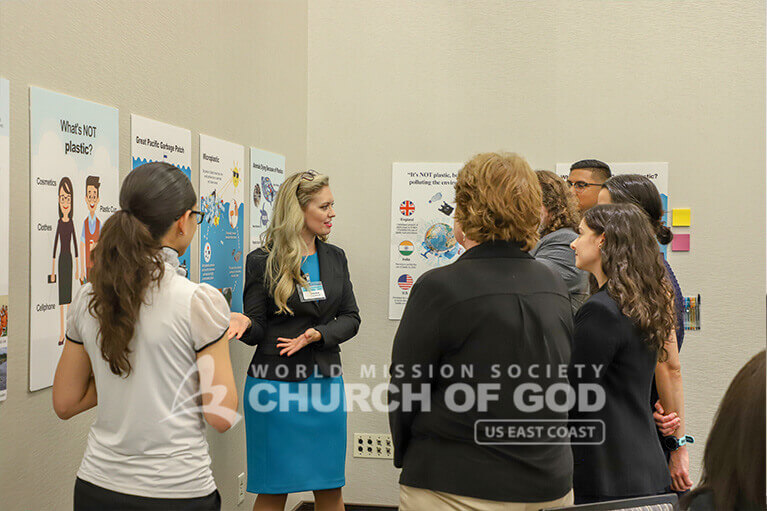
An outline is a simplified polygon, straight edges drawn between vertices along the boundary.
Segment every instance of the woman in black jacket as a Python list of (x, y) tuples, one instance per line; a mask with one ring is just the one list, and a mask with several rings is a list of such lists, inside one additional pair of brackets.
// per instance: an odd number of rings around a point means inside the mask
[(656, 435), (654, 420), (647, 406), (656, 363), (668, 358), (667, 343), (675, 343), (673, 294), (648, 216), (634, 204), (596, 205), (586, 213), (579, 227), (579, 237), (572, 243), (578, 267), (591, 273), (598, 289), (576, 313), (572, 359), (569, 374), (571, 385), (578, 386), (589, 384), (601, 387), (605, 401), (600, 410), (588, 411), (581, 402), (570, 412), (571, 421), (598, 420), (604, 422), (604, 442), (599, 445), (573, 444), (575, 499), (580, 503), (653, 495), (666, 492), (671, 483), (664, 456)]
[(395, 466), (402, 468), (400, 483), (400, 510), (447, 509), (482, 509), (514, 503), (526, 503), (533, 509), (572, 504), (572, 458), (567, 438), (555, 439), (532, 428), (533, 437), (506, 434), (516, 424), (548, 431), (551, 426), (567, 424), (567, 410), (537, 404), (545, 391), (556, 385), (566, 387), (572, 328), (572, 315), (568, 291), (562, 279), (527, 252), (537, 243), (541, 206), (541, 188), (527, 161), (515, 154), (478, 154), (459, 172), (456, 185), (455, 237), (467, 250), (456, 263), (426, 272), (412, 288), (393, 346), (389, 400)]
[(356, 335), (360, 321), (345, 254), (341, 249), (326, 242), (335, 215), (328, 177), (312, 171), (291, 175), (279, 189), (271, 223), (263, 237), (263, 246), (247, 256), (244, 296), (245, 317), (241, 317), (237, 334), (243, 342), (257, 347), (248, 371), (244, 395), (248, 467), (248, 491), (259, 494), (253, 510), (283, 509), (288, 493), (314, 491), (317, 510), (343, 509), (341, 488), (345, 483), (346, 418), (339, 345)]

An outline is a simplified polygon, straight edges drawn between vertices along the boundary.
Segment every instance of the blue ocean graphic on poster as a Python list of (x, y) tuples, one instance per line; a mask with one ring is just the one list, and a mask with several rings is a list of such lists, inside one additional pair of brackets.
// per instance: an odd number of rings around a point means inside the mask
[[(177, 167), (191, 180), (191, 134), (189, 130), (140, 116), (135, 114), (131, 114), (131, 139), (132, 169), (144, 164), (152, 162), (166, 162)], [(187, 275), (189, 278), (191, 245), (185, 253), (179, 256), (180, 267), (187, 271)]]
[(244, 147), (200, 134), (200, 209), (203, 213), (203, 221), (200, 227), (200, 282), (209, 284), (221, 291), (229, 303), (232, 311), (243, 312), (242, 298), (244, 279), (244, 182), (241, 178), (244, 158)]

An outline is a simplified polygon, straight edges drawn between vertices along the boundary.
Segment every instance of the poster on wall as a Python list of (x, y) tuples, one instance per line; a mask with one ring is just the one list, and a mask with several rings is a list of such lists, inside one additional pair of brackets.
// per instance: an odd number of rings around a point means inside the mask
[(246, 221), (244, 217), (244, 182), (239, 174), (243, 168), (245, 154), (243, 146), (200, 134), (200, 171), (199, 202), (204, 218), (199, 230), (200, 240), (200, 283), (207, 283), (220, 290), (227, 300), (232, 311), (242, 312), (242, 299), (244, 280), (244, 225)]
[[(191, 131), (189, 130), (146, 118), (135, 114), (131, 114), (131, 141), (132, 169), (149, 162), (166, 162), (177, 167), (191, 180), (191, 154), (192, 150), (191, 137)], [(179, 259), (181, 267), (189, 273), (191, 247)]]
[(277, 191), (285, 179), (285, 156), (251, 147), (250, 152), (250, 163), (251, 167), (250, 178), (250, 192), (249, 196), (253, 201), (250, 208), (250, 251), (257, 249), (261, 246), (261, 236), (267, 228), (272, 215), (273, 207)]
[(397, 320), (401, 319), (410, 289), (418, 278), (428, 270), (454, 262), (464, 249), (457, 243), (453, 232), (454, 188), (458, 172), (464, 163), (394, 163), (392, 167), (392, 192), (390, 268), (389, 319)]
[(119, 208), (118, 195), (119, 184), (118, 163), (118, 109), (38, 88), (30, 87), (30, 351), (30, 391), (38, 390), (52, 385), (55, 369), (65, 341), (66, 315), (73, 298), (88, 280), (92, 264), (91, 254), (106, 219)]
[[(606, 162), (610, 167), (612, 175), (639, 174), (646, 176), (653, 182), (660, 193), (665, 213), (664, 216), (665, 225), (670, 226), (668, 215), (669, 208), (668, 181), (668, 162), (642, 162), (632, 163)], [(566, 179), (568, 178), (570, 166), (575, 162), (569, 163), (558, 163), (556, 166), (556, 173)], [(659, 245), (664, 258), (667, 258), (668, 245)]]
[(9, 273), (9, 230), (10, 196), (9, 192), (10, 176), (10, 108), (9, 80), (0, 78), (0, 401), (5, 400), (7, 395), (7, 357), (8, 335)]

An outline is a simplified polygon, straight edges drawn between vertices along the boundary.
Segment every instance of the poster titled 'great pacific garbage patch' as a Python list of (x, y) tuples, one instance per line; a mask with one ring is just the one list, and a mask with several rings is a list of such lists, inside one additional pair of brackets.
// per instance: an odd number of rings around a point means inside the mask
[[(131, 140), (132, 168), (151, 162), (166, 162), (177, 167), (191, 180), (191, 131), (186, 129), (132, 114), (131, 119)], [(187, 271), (187, 277), (190, 267), (190, 246), (184, 254), (179, 257), (180, 267)]]

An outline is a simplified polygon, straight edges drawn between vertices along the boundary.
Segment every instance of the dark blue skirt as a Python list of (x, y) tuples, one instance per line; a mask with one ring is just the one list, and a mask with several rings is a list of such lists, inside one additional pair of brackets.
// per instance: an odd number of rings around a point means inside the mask
[(345, 485), (346, 421), (344, 386), (342, 377), (332, 377), (312, 376), (301, 382), (285, 382), (261, 379), (248, 376), (245, 385), (243, 404), (246, 430), (248, 477), (247, 492), (262, 494), (281, 494), (339, 488)]

